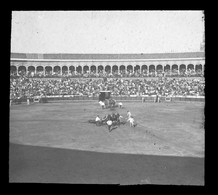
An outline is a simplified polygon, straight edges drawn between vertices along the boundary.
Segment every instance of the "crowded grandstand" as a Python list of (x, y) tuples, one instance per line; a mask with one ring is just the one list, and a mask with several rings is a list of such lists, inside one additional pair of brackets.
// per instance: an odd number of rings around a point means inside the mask
[[(133, 96), (137, 97), (157, 95), (166, 97), (169, 96), (204, 96), (204, 89), (205, 85), (204, 78), (204, 52), (196, 52), (194, 53), (166, 54), (157, 54), (129, 55), (125, 54), (119, 55), (85, 55), (80, 55), (81, 61), (77, 61), (65, 62), (65, 58), (72, 58), (79, 57), (75, 54), (65, 56), (64, 54), (60, 56), (54, 54), (49, 56), (36, 54), (21, 54), (11, 53), (10, 98), (13, 101), (19, 99), (25, 99), (37, 97), (62, 96), (77, 96), (98, 97), (100, 91), (105, 90), (110, 90), (113, 97), (126, 96)], [(111, 63), (109, 58), (118, 58), (113, 60), (117, 60), (116, 65), (105, 65)], [(151, 58), (153, 58), (153, 63), (149, 65), (143, 65)], [(124, 62), (128, 56), (130, 62)], [(158, 65), (160, 58), (162, 58), (161, 64)], [(169, 66), (169, 60), (174, 60)], [(108, 61), (103, 63), (103, 58)], [(56, 60), (60, 58), (58, 62), (51, 60)], [(93, 56), (98, 59), (93, 60)], [(47, 58), (51, 58), (49, 62)], [(82, 64), (85, 59), (87, 61)], [(126, 63), (125, 67), (122, 63)], [(39, 58), (42, 58), (39, 63)], [(77, 66), (78, 62), (81, 65)], [(123, 62), (119, 60), (122, 58)], [(152, 65), (156, 63), (157, 65)]]
[(20, 98), (29, 96), (31, 97), (43, 95), (43, 96), (56, 95), (76, 95), (97, 96), (101, 90), (111, 90), (113, 96), (126, 95), (153, 95), (158, 92), (161, 96), (170, 95), (180, 95), (184, 96), (189, 95), (196, 96), (204, 96), (204, 88), (205, 84), (204, 81), (197, 78), (192, 79), (182, 78), (173, 78), (153, 79), (149, 80), (143, 79), (144, 80), (136, 79), (134, 80), (130, 79), (124, 79), (112, 78), (105, 81), (101, 79), (89, 79), (85, 80), (64, 78), (62, 79), (49, 79), (43, 80), (35, 79), (31, 79), (22, 76), (17, 78), (11, 78), (10, 85), (10, 90), (11, 98)]

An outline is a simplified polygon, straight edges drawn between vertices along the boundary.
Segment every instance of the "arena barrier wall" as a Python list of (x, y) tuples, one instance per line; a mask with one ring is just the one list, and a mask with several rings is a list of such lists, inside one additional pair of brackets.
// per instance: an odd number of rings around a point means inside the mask
[[(177, 96), (171, 97), (161, 96), (160, 98), (160, 102), (169, 102), (186, 101), (194, 101), (203, 102), (205, 101), (205, 97), (203, 96)], [(135, 96), (131, 97), (132, 96), (127, 97), (123, 96), (124, 97), (116, 97), (112, 96), (115, 100), (120, 101), (129, 101), (133, 100), (137, 101), (150, 102), (154, 102), (155, 97), (157, 96), (153, 95), (150, 95), (152, 96), (141, 96), (133, 97)], [(143, 100), (144, 98), (144, 101)]]
[[(71, 95), (55, 95), (51, 96), (41, 97), (39, 103), (44, 103), (58, 101), (62, 100), (79, 101), (98, 101), (98, 96), (94, 96), (90, 97), (89, 96)], [(161, 96), (160, 98), (160, 102), (173, 102), (188, 101), (203, 102), (205, 101), (205, 97), (203, 96), (175, 96), (171, 97), (167, 96)], [(121, 101), (133, 101), (150, 102), (154, 102), (154, 100), (156, 96), (155, 95), (147, 96), (149, 95), (141, 96), (132, 95), (128, 96), (129, 95), (121, 96), (116, 96), (112, 95), (112, 98), (116, 100), (117, 102)], [(11, 101), (15, 104), (19, 104), (25, 102), (27, 102), (27, 98), (25, 97), (24, 97), (17, 100), (16, 100)], [(30, 103), (33, 102), (38, 103), (34, 101), (35, 98), (30, 98)]]

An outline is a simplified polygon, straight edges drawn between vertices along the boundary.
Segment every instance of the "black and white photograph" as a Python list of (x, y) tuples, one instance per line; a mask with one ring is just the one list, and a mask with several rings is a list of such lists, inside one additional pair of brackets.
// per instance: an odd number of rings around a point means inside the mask
[(181, 186), (205, 186), (205, 180), (205, 64), (205, 15), (203, 10), (96, 10), (24, 11), (12, 10), (11, 16), (10, 63), (9, 122), (9, 183), (71, 184), (100, 184), (124, 186), (148, 185)]

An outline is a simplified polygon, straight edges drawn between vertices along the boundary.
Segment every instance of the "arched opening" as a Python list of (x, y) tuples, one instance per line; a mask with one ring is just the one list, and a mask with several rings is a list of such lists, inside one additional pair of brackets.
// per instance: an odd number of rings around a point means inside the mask
[(168, 65), (164, 66), (164, 71), (170, 71), (170, 65), (166, 64)]
[(36, 69), (36, 73), (40, 75), (42, 75), (44, 71), (44, 70), (43, 66), (37, 66)]
[(194, 65), (193, 64), (189, 64), (187, 67), (188, 70), (194, 70)]
[(18, 70), (19, 75), (23, 75), (26, 74), (26, 67), (24, 66), (20, 66), (19, 65)]
[(158, 66), (157, 64), (156, 71), (157, 69), (157, 74), (160, 75), (162, 74), (163, 70), (163, 66), (159, 64)]
[(96, 66), (94, 65), (93, 64), (90, 68), (90, 69), (92, 73), (96, 73)]
[(195, 71), (198, 72), (199, 70), (202, 71), (202, 66), (203, 65), (199, 64), (195, 66)]
[(10, 74), (12, 75), (16, 75), (17, 73), (17, 67), (12, 65), (11, 67), (10, 65)]
[(104, 66), (100, 65), (98, 67), (98, 73), (102, 73), (104, 68), (102, 67)]
[(186, 70), (186, 66), (183, 64), (182, 63), (179, 67), (180, 72), (181, 71), (185, 71)]
[(153, 65), (149, 65), (149, 76), (155, 76), (155, 66)]
[(164, 66), (164, 75), (167, 75), (165, 76), (170, 75), (170, 65), (168, 64)]
[(115, 74), (119, 73), (118, 72), (118, 66), (116, 65), (115, 64), (112, 68), (112, 72)]
[(45, 69), (45, 75), (48, 76), (52, 75), (52, 67), (50, 66), (46, 66)]
[(38, 72), (42, 72), (44, 70), (43, 67), (44, 66), (37, 66), (36, 71)]
[(142, 65), (141, 70), (142, 72), (146, 70), (146, 72), (148, 68), (147, 65)]
[(121, 65), (119, 68), (121, 76), (122, 75), (126, 74), (125, 73), (125, 69), (126, 69), (124, 65)]
[(147, 75), (148, 68), (147, 65), (142, 65), (141, 70), (141, 71), (144, 76)]
[(68, 67), (66, 66), (62, 66), (62, 75), (67, 75), (68, 73)]
[(193, 76), (195, 74), (194, 65), (193, 64), (189, 64), (187, 67), (187, 75), (189, 76)]
[(127, 71), (130, 72), (134, 71), (133, 70), (133, 66), (132, 65), (128, 65), (127, 67)]
[(29, 76), (33, 77), (35, 73), (35, 67), (33, 66), (28, 66), (27, 70), (28, 72), (28, 76)]
[(69, 69), (69, 70), (72, 75), (75, 71), (75, 67), (74, 66), (70, 66)]
[(82, 67), (81, 66), (77, 66), (76, 68), (76, 72), (81, 74), (82, 70)]
[(88, 71), (89, 73), (89, 68), (86, 64), (83, 68), (83, 72), (85, 75)]
[(28, 72), (35, 72), (35, 67), (33, 66), (29, 66), (28, 68)]
[(178, 73), (178, 65), (177, 64), (173, 64), (172, 67), (172, 73), (173, 75), (177, 75)]
[(186, 66), (183, 64), (182, 63), (179, 67), (180, 74), (181, 76), (185, 76), (186, 70)]
[(60, 72), (61, 68), (59, 66), (55, 66), (53, 70), (54, 74), (56, 75), (60, 74)]
[(198, 76), (201, 76), (202, 72), (202, 66), (203, 65), (199, 64), (195, 66), (195, 71)]
[(149, 72), (155, 72), (155, 66), (154, 65), (150, 65), (149, 68)]
[(140, 73), (140, 67), (141, 66), (137, 65), (134, 67), (134, 72), (139, 73)]
[(162, 71), (163, 70), (163, 66), (159, 64), (159, 66), (158, 64), (156, 69), (158, 70), (156, 71)]
[(105, 68), (105, 72), (109, 73), (107, 74), (111, 73), (111, 68), (108, 64)]
[(179, 65), (176, 64), (172, 65), (172, 71), (178, 71), (178, 66)]
[(43, 66), (37, 66), (36, 69), (36, 75), (41, 76), (44, 74), (44, 70)]

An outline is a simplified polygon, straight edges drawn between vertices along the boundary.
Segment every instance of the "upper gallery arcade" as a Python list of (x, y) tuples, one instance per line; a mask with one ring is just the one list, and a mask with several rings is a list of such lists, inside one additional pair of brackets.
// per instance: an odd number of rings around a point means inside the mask
[(11, 70), (17, 73), (22, 70), (25, 71), (31, 71), (36, 72), (40, 71), (44, 73), (48, 71), (52, 73), (59, 71), (61, 75), (63, 72), (68, 73), (73, 71), (74, 72), (86, 73), (88, 71), (96, 72), (103, 71), (110, 72), (117, 71), (117, 72), (130, 70), (134, 72), (135, 71), (139, 71), (140, 73), (146, 70), (148, 73), (152, 71), (163, 71), (168, 70), (170, 71), (175, 70), (179, 73), (182, 69), (186, 71), (188, 69), (196, 70), (199, 69), (204, 73), (205, 61), (205, 52), (188, 52), (186, 53), (166, 53), (144, 54), (47, 54), (25, 53), (11, 53)]

